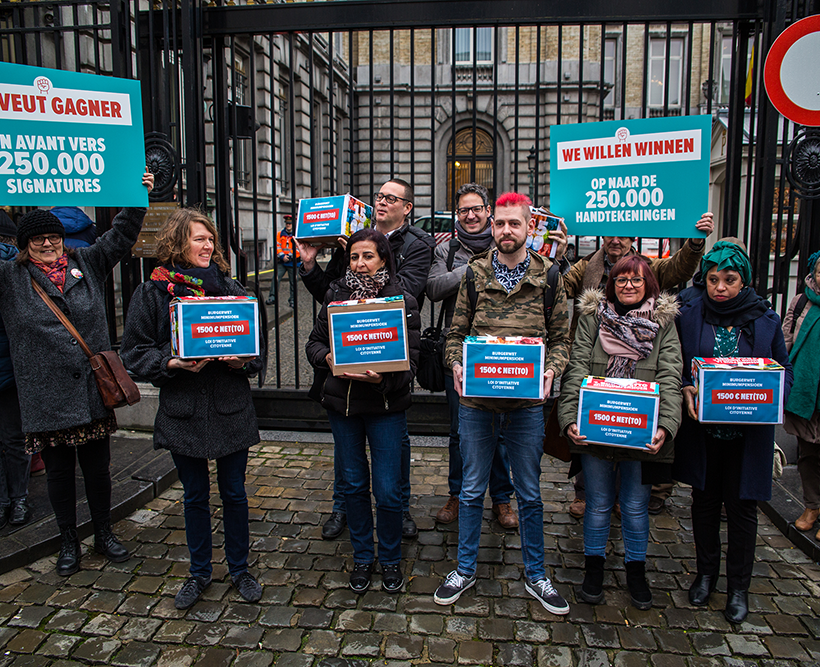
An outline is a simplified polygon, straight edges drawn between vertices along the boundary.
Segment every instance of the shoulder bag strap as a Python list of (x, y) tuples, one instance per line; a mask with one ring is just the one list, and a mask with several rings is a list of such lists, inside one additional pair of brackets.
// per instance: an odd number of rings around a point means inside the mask
[(86, 355), (91, 359), (94, 355), (82, 337), (76, 329), (39, 284), (31, 277), (31, 282), (34, 289), (69, 332), (78, 342)]

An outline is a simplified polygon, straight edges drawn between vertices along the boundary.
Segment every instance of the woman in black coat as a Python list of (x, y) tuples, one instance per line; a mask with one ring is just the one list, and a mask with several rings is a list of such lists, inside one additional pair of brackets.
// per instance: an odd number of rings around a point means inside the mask
[(248, 378), (262, 370), (261, 358), (222, 357), (213, 359), (186, 360), (172, 355), (169, 303), (176, 296), (245, 296), (244, 286), (230, 278), (228, 265), (222, 253), (213, 222), (195, 209), (179, 209), (170, 216), (158, 233), (157, 242), (158, 265), (149, 279), (138, 287), (130, 303), (122, 343), (121, 356), (127, 368), (160, 388), (159, 405), (154, 427), (154, 447), (170, 450), (183, 485), (186, 535), (191, 559), (189, 577), (176, 595), (175, 604), (180, 610), (192, 606), (211, 583), (212, 535), (209, 500), (210, 479), (208, 460), (216, 460), (218, 485), (223, 507), (226, 558), (233, 583), (244, 599), (255, 602), (261, 598), (262, 588), (248, 571), (249, 535), (248, 504), (244, 483), (249, 448), (260, 441)]
[[(363, 229), (351, 236), (346, 247), (345, 275), (331, 284), (306, 347), (307, 358), (316, 371), (315, 389), (321, 403), (327, 410), (335, 444), (334, 455), (341, 465), (342, 479), (348, 522), (354, 553), (354, 568), (350, 576), (350, 588), (362, 593), (369, 587), (375, 558), (371, 501), (370, 497), (371, 479), (365, 444), (369, 444), (372, 469), (372, 486), (376, 501), (377, 529), (383, 590), (394, 593), (402, 588), (403, 578), (400, 565), (402, 528), (400, 451), (402, 438), (406, 428), (405, 410), (410, 406), (410, 390), (418, 359), (420, 320), (416, 299), (401, 288), (395, 276), (392, 252), (387, 237), (374, 229)], [(403, 296), (410, 356), (410, 370), (380, 373), (370, 370), (360, 374), (332, 375), (327, 307), (330, 302), (356, 299)]]
[[(64, 313), (94, 353), (111, 350), (105, 304), (105, 283), (114, 267), (128, 254), (136, 242), (145, 212), (145, 208), (125, 208), (115, 217), (111, 227), (93, 246), (75, 250), (66, 248), (64, 225), (49, 211), (35, 209), (21, 217), (17, 230), (18, 254), (15, 261), (0, 262), (0, 311), (7, 330), (28, 455), (40, 452), (46, 467), (48, 494), (61, 535), (61, 547), (56, 566), (57, 575), (68, 576), (78, 571), (81, 551), (77, 530), (75, 476), (78, 461), (81, 469), (95, 535), (94, 550), (115, 562), (127, 561), (129, 554), (110, 529), (111, 478), (110, 473), (110, 435), (117, 430), (116, 415), (104, 406), (87, 355), (33, 287), (35, 282)], [(150, 193), (153, 186), (153, 175), (145, 173), (141, 181)]]
[(678, 323), (684, 362), (683, 369), (684, 418), (676, 440), (673, 478), (692, 486), (692, 519), (697, 561), (697, 575), (689, 590), (689, 601), (696, 606), (706, 605), (719, 577), (721, 550), (719, 531), (721, 506), (726, 506), (728, 541), (726, 564), (727, 588), (726, 619), (739, 624), (748, 614), (748, 592), (753, 568), (757, 525), (757, 501), (770, 499), (774, 444), (774, 425), (700, 424), (697, 419), (697, 396), (691, 373), (693, 357), (771, 357), (785, 368), (785, 394), (787, 398), (792, 382), (792, 371), (778, 317), (751, 287), (751, 265), (745, 251), (733, 243), (720, 241), (703, 258), (701, 271), (705, 278), (706, 292), (682, 308)]

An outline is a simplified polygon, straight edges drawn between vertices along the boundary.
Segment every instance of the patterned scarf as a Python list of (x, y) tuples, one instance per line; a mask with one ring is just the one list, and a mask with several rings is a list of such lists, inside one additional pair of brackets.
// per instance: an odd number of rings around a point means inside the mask
[(376, 298), (382, 289), (390, 281), (390, 276), (386, 267), (382, 267), (377, 270), (373, 276), (365, 273), (357, 273), (348, 268), (345, 275), (345, 282), (347, 286), (351, 291), (351, 299), (365, 299)]
[(203, 269), (198, 267), (183, 268), (177, 265), (159, 265), (152, 272), (150, 279), (154, 282), (163, 290), (174, 296), (223, 296), (223, 291), (219, 267), (212, 261), (209, 267)]
[(640, 307), (622, 316), (617, 314), (612, 305), (607, 300), (602, 300), (598, 307), (598, 313), (601, 343), (604, 350), (609, 356), (606, 373), (607, 377), (633, 378), (638, 360), (647, 358), (652, 351), (654, 341), (661, 327), (649, 318), (654, 310), (654, 299), (647, 299)]
[(34, 265), (38, 267), (55, 286), (63, 293), (65, 283), (68, 258), (67, 254), (63, 253), (63, 255), (55, 261), (50, 264), (46, 264), (32, 258), (30, 260)]
[(528, 251), (524, 260), (511, 269), (498, 260), (499, 251), (496, 249), (492, 254), (492, 264), (496, 278), (509, 294), (523, 278), (530, 264), (531, 259)]

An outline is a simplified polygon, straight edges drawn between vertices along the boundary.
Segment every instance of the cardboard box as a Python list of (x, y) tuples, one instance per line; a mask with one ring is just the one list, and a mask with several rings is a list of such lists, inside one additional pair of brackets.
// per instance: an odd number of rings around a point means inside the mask
[(337, 376), (346, 373), (363, 373), (369, 369), (377, 372), (404, 371), (410, 369), (404, 298), (400, 296), (371, 299), (331, 302), (328, 307), (329, 338), (333, 364), (333, 374)]
[(462, 394), (468, 397), (525, 399), (540, 400), (544, 398), (543, 378), (544, 370), (544, 346), (542, 338), (528, 337), (514, 337), (468, 336), (463, 342), (463, 366), (464, 372)]
[(530, 207), (532, 216), (535, 220), (535, 228), (532, 234), (528, 236), (527, 243), (527, 247), (540, 254), (551, 258), (555, 257), (557, 249), (557, 243), (550, 241), (549, 232), (560, 228), (560, 222), (563, 222), (563, 218), (555, 215), (543, 207), (538, 208)]
[(319, 198), (300, 199), (295, 234), (297, 240), (314, 245), (336, 245), (338, 237), (348, 237), (361, 229), (371, 226), (373, 208), (348, 194), (344, 195)]
[(779, 424), (783, 422), (785, 368), (772, 359), (731, 357), (723, 358), (696, 358), (692, 360), (692, 377), (698, 393), (698, 419), (703, 423), (763, 424)]
[(170, 301), (171, 337), (172, 356), (186, 359), (213, 358), (226, 356), (253, 357), (260, 355), (257, 298), (237, 296), (219, 297), (176, 297)]
[(646, 450), (657, 429), (659, 398), (659, 391), (657, 383), (630, 379), (587, 376), (583, 380), (580, 390), (577, 419), (577, 423), (580, 434), (586, 436), (589, 443)]

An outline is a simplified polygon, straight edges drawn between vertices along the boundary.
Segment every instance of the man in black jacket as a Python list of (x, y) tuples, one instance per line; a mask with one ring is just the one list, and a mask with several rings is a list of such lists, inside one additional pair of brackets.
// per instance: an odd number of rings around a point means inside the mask
[[(414, 206), (414, 195), (412, 186), (402, 179), (394, 178), (385, 183), (375, 196), (373, 219), (374, 227), (388, 237), (397, 268), (396, 275), (402, 287), (416, 298), (421, 309), (428, 274), (432, 264), (435, 242), (432, 236), (410, 224), (408, 217)], [(334, 253), (325, 270), (316, 263), (318, 248), (295, 241), (303, 262), (298, 272), (305, 286), (318, 303), (322, 304), (331, 282), (345, 273), (344, 256), (346, 238), (338, 238), (340, 246)], [(403, 518), (402, 533), (405, 538), (417, 536), (418, 529), (409, 511), (410, 479), (410, 445), (409, 436), (406, 432), (402, 444), (402, 500)], [(321, 530), (324, 539), (334, 539), (340, 535), (346, 524), (344, 497), (338, 487), (339, 477), (337, 468), (335, 478), (333, 511)]]

